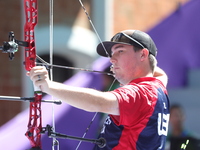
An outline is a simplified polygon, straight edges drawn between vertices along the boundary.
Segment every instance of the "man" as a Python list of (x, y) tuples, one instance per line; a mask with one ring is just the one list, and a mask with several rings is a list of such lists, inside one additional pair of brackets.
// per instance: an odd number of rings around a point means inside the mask
[(169, 149), (171, 150), (176, 149), (180, 149), (181, 145), (187, 141), (188, 139), (189, 143), (187, 145), (187, 149), (190, 149), (195, 150), (200, 149), (199, 141), (195, 135), (184, 127), (185, 115), (183, 107), (179, 104), (174, 104), (170, 106), (170, 118), (169, 123), (171, 128), (171, 132), (170, 130), (169, 133), (167, 137), (167, 143), (170, 144), (166, 148), (170, 147)]
[[(109, 114), (102, 129), (100, 136), (106, 140), (106, 146), (102, 149), (107, 150), (164, 150), (166, 135), (167, 135), (169, 116), (169, 103), (166, 90), (167, 78), (166, 74), (161, 69), (157, 67), (157, 62), (155, 57), (157, 53), (157, 49), (153, 41), (149, 35), (141, 31), (135, 30), (126, 30), (116, 34), (110, 41), (108, 41), (101, 43), (97, 46), (98, 55), (110, 57), (110, 61), (112, 64), (112, 71), (116, 79), (121, 83), (122, 87), (110, 92), (103, 92), (87, 88), (72, 87), (60, 83), (54, 82), (49, 80), (48, 73), (44, 67), (34, 67), (28, 74), (35, 85), (39, 87), (42, 91), (60, 99), (73, 106), (91, 112), (101, 112)], [(97, 146), (94, 146), (94, 150), (101, 149)]]

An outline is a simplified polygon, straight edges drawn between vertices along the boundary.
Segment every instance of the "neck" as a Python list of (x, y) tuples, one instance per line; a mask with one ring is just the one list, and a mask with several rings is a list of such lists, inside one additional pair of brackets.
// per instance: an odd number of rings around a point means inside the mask
[(129, 84), (132, 80), (133, 80), (144, 77), (153, 77), (153, 74), (151, 73), (146, 74), (137, 76), (135, 76), (135, 77), (123, 82), (119, 82), (123, 85)]

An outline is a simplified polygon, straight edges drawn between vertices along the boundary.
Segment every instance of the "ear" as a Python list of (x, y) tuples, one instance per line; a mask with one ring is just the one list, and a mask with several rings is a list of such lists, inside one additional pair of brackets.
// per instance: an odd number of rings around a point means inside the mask
[(141, 50), (141, 60), (145, 60), (147, 57), (148, 59), (149, 53), (148, 49), (145, 48)]

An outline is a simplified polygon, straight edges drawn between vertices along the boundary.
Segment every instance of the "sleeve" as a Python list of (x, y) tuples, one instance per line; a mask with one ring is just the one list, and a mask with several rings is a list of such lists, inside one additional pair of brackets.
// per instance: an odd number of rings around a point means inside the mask
[(122, 125), (131, 126), (138, 123), (152, 113), (153, 110), (152, 105), (152, 97), (151, 92), (150, 90), (145, 88), (145, 87), (134, 85), (126, 85), (126, 86), (119, 88), (111, 92), (117, 97), (119, 104), (119, 106), (120, 116), (112, 116), (112, 117), (114, 121), (117, 125)]

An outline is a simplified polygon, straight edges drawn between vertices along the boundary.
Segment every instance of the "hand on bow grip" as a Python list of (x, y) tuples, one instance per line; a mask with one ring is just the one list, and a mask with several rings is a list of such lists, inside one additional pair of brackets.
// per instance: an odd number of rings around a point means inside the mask
[(29, 76), (31, 80), (32, 80), (35, 87), (37, 87), (43, 92), (47, 91), (47, 90), (49, 86), (49, 83), (52, 81), (50, 81), (47, 69), (43, 66), (37, 66), (33, 67), (28, 73), (27, 71), (27, 76)]

